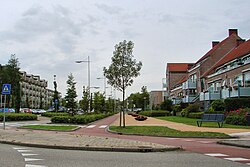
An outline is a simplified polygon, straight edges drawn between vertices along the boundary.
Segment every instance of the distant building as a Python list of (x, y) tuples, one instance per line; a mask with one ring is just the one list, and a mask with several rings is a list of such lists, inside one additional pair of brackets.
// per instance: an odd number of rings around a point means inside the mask
[(162, 91), (152, 91), (149, 93), (150, 97), (150, 104), (149, 104), (151, 109), (155, 107), (160, 106), (160, 105), (164, 100), (164, 93), (166, 92)]

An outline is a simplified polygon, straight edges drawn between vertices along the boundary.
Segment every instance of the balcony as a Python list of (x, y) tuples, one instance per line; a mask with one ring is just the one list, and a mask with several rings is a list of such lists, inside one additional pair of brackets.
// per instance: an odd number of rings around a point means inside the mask
[(205, 99), (205, 101), (216, 100), (221, 98), (221, 94), (220, 91), (214, 91), (208, 92), (210, 91), (206, 92), (201, 92), (200, 94), (200, 98), (199, 96), (200, 101), (204, 101)]
[(182, 97), (182, 102), (185, 103), (189, 103), (193, 102), (193, 101), (196, 97), (198, 95), (193, 94), (195, 95), (188, 95), (183, 98)]
[(193, 81), (189, 79), (182, 84), (182, 88), (183, 90), (188, 89), (196, 89), (196, 81)]
[(182, 102), (182, 98), (174, 98), (173, 97), (172, 102), (173, 105), (180, 104)]
[(223, 89), (221, 95), (222, 93), (222, 98), (224, 99), (232, 97), (232, 98), (235, 97), (250, 97), (250, 87), (234, 87), (236, 88), (231, 88)]

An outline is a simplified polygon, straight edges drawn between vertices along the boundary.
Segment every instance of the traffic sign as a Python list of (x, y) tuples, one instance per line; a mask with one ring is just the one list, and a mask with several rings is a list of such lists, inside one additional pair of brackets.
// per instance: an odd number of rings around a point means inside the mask
[(11, 93), (11, 84), (3, 84), (2, 87), (2, 95), (12, 94)]

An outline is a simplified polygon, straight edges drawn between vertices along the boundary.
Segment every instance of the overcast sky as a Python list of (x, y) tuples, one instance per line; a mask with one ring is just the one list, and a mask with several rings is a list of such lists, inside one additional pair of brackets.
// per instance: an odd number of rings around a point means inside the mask
[[(103, 66), (109, 67), (115, 44), (125, 40), (130, 40), (135, 43), (134, 50), (134, 56), (137, 61), (142, 61), (143, 65), (140, 76), (134, 80), (133, 86), (129, 87), (127, 91), (127, 96), (132, 92), (140, 92), (142, 86), (147, 86), (148, 91), (157, 90), (162, 90), (162, 80), (165, 76), (166, 64), (176, 62), (195, 62), (211, 48), (211, 42), (214, 40), (222, 40), (227, 37), (229, 28), (237, 28), (241, 37), (246, 39), (250, 39), (250, 14), (249, 10), (250, 2), (249, 0), (149, 0), (33, 0), (0, 0), (0, 64), (6, 64), (10, 58), (10, 54), (15, 54), (19, 60), (21, 69), (29, 74), (39, 75), (43, 79), (48, 80), (50, 89), (53, 89), (53, 75), (57, 76), (58, 89), (64, 96), (66, 91), (66, 83), (69, 73), (73, 74), (77, 83), (77, 93), (80, 98), (82, 93), (81, 89), (82, 85), (87, 85), (87, 63), (79, 64), (74, 63), (77, 60), (86, 60), (89, 55), (91, 62), (91, 86), (100, 86), (103, 92), (103, 80), (98, 80), (95, 78), (103, 76)], [(108, 95), (111, 89), (107, 89)], [(116, 96), (120, 96), (118, 92)]]

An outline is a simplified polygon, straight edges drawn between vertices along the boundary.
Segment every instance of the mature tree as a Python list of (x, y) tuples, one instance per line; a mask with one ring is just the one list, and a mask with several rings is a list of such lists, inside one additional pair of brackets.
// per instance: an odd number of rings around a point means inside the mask
[(56, 77), (56, 75), (54, 75), (54, 83), (53, 81), (54, 87), (54, 92), (53, 99), (55, 111), (58, 111), (59, 109), (59, 104), (60, 106), (59, 101), (59, 94), (57, 90), (57, 83), (55, 79)]
[(145, 86), (144, 85), (141, 89), (141, 93), (138, 92), (133, 94), (130, 94), (129, 98), (128, 96), (129, 107), (132, 108), (132, 106), (135, 106), (135, 108), (141, 108), (143, 111), (149, 103), (149, 93), (147, 91), (147, 87)]
[[(14, 107), (17, 113), (18, 111), (19, 113), (21, 101), (20, 88), (20, 84), (21, 78), (19, 70), (20, 70), (19, 66), (20, 64), (18, 60), (19, 59), (15, 57), (15, 54), (12, 54), (8, 63), (5, 67), (2, 68), (2, 70), (0, 78), (2, 79), (2, 83), (0, 84), (11, 84), (11, 96), (12, 94), (11, 101), (11, 107)], [(7, 102), (10, 102), (10, 96), (7, 97)]]
[(133, 84), (133, 78), (134, 78), (140, 75), (139, 71), (141, 70), (142, 64), (141, 62), (136, 62), (136, 61), (133, 57), (133, 52), (134, 44), (132, 41), (128, 41), (128, 43), (125, 39), (124, 41), (119, 43), (120, 44), (115, 45), (115, 50), (113, 53), (112, 62), (110, 66), (108, 68), (104, 67), (104, 75), (108, 80), (108, 84), (121, 91), (122, 91), (123, 97), (123, 101), (122, 110), (120, 113), (120, 127), (122, 123), (122, 114), (123, 116), (123, 127), (125, 127), (125, 115), (124, 111), (125, 105), (125, 89)]
[(76, 97), (77, 97), (75, 85), (77, 83), (74, 80), (73, 74), (71, 72), (69, 76), (68, 74), (67, 86), (67, 90), (65, 98), (66, 102), (66, 107), (68, 108), (72, 115), (75, 115), (76, 113), (77, 106), (77, 102)]

